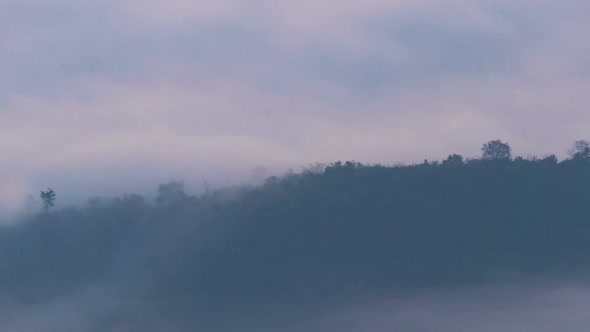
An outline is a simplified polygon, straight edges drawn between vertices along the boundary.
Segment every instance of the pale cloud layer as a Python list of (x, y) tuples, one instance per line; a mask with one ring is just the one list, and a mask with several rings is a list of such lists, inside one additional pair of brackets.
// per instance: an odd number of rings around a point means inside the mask
[[(357, 301), (355, 305), (309, 304), (305, 307), (292, 307), (281, 310), (274, 308), (269, 316), (255, 314), (248, 317), (229, 317), (224, 321), (229, 327), (220, 326), (207, 331), (216, 332), (235, 331), (238, 324), (243, 331), (271, 332), (322, 332), (326, 331), (365, 332), (413, 331), (418, 332), (520, 332), (524, 331), (547, 332), (575, 332), (586, 331), (590, 318), (587, 313), (590, 308), (590, 289), (586, 283), (528, 281), (525, 285), (519, 283), (471, 287), (398, 294), (388, 297), (382, 294), (381, 299), (367, 298)], [(115, 283), (103, 282), (82, 288), (69, 295), (44, 304), (35, 304), (24, 310), (0, 304), (5, 315), (0, 316), (0, 327), (5, 331), (47, 332), (60, 331), (164, 331), (178, 332), (187, 330), (182, 324), (187, 322), (166, 320), (165, 315), (154, 313), (149, 302), (139, 301), (128, 295), (130, 291)]]
[(408, 296), (391, 301), (371, 302), (337, 311), (291, 328), (278, 331), (291, 332), (307, 331), (311, 332), (330, 331), (360, 332), (367, 331), (384, 332), (395, 331), (438, 332), (467, 332), (476, 331), (487, 332), (554, 331), (573, 332), (584, 331), (590, 322), (590, 318), (585, 313), (588, 308), (588, 284), (556, 284), (544, 285), (506, 285), (446, 290)]
[(247, 178), (250, 171), (261, 164), (276, 172), (313, 162), (353, 159), (368, 162), (393, 163), (445, 158), (451, 152), (475, 158), (483, 141), (499, 138), (509, 141), (518, 155), (556, 153), (561, 157), (575, 139), (587, 137), (590, 129), (589, 95), (590, 77), (590, 24), (587, 19), (590, 3), (582, 1), (389, 0), (215, 1), (97, 0), (0, 0), (0, 153), (4, 157), (0, 169), (0, 198), (3, 206), (19, 204), (24, 194), (52, 185), (64, 198), (150, 190), (160, 181), (183, 178), (189, 182), (207, 178), (221, 185)]

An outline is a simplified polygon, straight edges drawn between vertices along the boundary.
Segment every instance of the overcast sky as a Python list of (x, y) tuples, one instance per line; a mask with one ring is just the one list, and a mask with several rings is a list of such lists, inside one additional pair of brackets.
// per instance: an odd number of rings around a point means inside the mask
[(177, 178), (196, 183), (205, 177), (218, 186), (246, 179), (254, 168), (265, 165), (272, 173), (317, 161), (354, 160), (366, 162), (393, 163), (445, 158), (450, 152), (476, 158), (483, 141), (500, 138), (509, 142), (518, 156), (556, 154), (562, 158), (575, 139), (590, 137), (590, 41), (589, 0), (358, 0), (197, 0), (0, 0), (0, 206), (19, 204), (25, 194), (50, 186), (65, 198), (153, 190), (157, 183)]

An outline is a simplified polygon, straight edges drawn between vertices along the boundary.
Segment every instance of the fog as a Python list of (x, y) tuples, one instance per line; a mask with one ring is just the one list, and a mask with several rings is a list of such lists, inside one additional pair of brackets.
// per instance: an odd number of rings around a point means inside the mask
[(3, 307), (0, 325), (5, 332), (33, 332), (86, 331), (123, 332), (194, 331), (226, 332), (237, 331), (285, 332), (326, 331), (359, 332), (376, 332), (402, 331), (421, 332), (469, 332), (474, 331), (489, 332), (552, 331), (575, 332), (584, 331), (590, 323), (587, 313), (590, 308), (590, 286), (586, 283), (567, 281), (542, 282), (537, 280), (526, 283), (495, 284), (481, 287), (383, 295), (376, 299), (365, 298), (352, 305), (332, 304), (309, 308), (291, 307), (282, 312), (280, 307), (268, 311), (272, 316), (261, 313), (251, 318), (229, 317), (217, 327), (202, 328), (193, 321), (171, 320), (159, 316), (158, 312), (150, 311), (150, 304), (126, 299), (125, 291), (112, 286), (99, 284), (62, 299), (58, 299), (42, 306), (31, 305), (24, 308)]
[(401, 298), (363, 304), (333, 312), (310, 322), (306, 322), (297, 327), (279, 331), (335, 331), (358, 332), (365, 331), (384, 332), (388, 331), (443, 332), (460, 332), (479, 331), (484, 332), (553, 331), (576, 332), (585, 330), (590, 322), (590, 318), (585, 314), (589, 308), (590, 303), (588, 299), (590, 289), (587, 284), (561, 282), (537, 283), (533, 287), (530, 283), (520, 284), (490, 285), (486, 287), (461, 289), (400, 296)]
[(198, 196), (187, 193), (184, 183), (175, 181), (158, 185), (154, 199), (128, 193), (114, 198), (95, 198), (80, 206), (60, 208), (49, 205), (0, 226), (0, 326), (3, 331), (27, 332), (78, 331), (92, 332), (229, 331), (418, 331), (581, 331), (590, 321), (585, 313), (590, 307), (588, 199), (590, 154), (590, 143), (580, 140), (570, 160), (512, 158), (509, 145), (497, 139), (484, 144), (482, 159), (465, 160), (455, 153), (443, 161), (400, 166), (366, 165), (356, 162), (338, 162), (310, 167), (302, 172), (270, 177), (258, 185), (243, 185), (207, 190)]
[[(224, 0), (0, 0), (0, 330), (20, 332), (85, 331), (211, 331), (457, 331), (582, 330), (588, 305), (587, 273), (590, 269), (590, 142), (581, 139), (590, 131), (590, 93), (589, 1), (383, 0), (246, 1)], [(50, 188), (58, 198), (39, 195)]]

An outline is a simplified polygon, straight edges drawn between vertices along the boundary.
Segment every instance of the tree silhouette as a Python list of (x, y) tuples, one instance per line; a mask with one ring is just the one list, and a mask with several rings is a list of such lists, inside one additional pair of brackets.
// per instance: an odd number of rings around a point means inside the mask
[(463, 165), (464, 161), (464, 159), (461, 155), (455, 154), (451, 154), (453, 155), (449, 155), (447, 159), (442, 162), (443, 165), (454, 166), (459, 166)]
[(579, 140), (574, 143), (574, 144), (572, 148), (568, 151), (569, 155), (575, 160), (590, 160), (590, 142), (586, 140)]
[[(0, 273), (0, 294), (7, 298), (32, 302), (31, 298), (47, 303), (68, 292), (95, 284), (96, 277), (107, 276), (116, 268), (124, 286), (137, 281), (138, 300), (146, 303), (145, 312), (185, 313), (191, 323), (215, 314), (213, 323), (234, 312), (242, 315), (245, 302), (254, 309), (259, 300), (261, 314), (273, 303), (333, 300), (333, 296), (357, 298), (358, 294), (377, 294), (385, 289), (416, 291), (508, 281), (501, 271), (534, 278), (582, 275), (590, 268), (590, 189), (589, 162), (569, 159), (560, 161), (553, 155), (541, 158), (510, 156), (510, 148), (506, 143), (491, 141), (484, 145), (484, 160), (451, 155), (439, 164), (431, 160), (426, 164), (397, 165), (361, 164), (357, 162), (336, 162), (310, 170), (268, 178), (263, 185), (236, 187), (209, 191), (198, 197), (187, 197), (181, 182), (165, 183), (158, 188), (158, 206), (137, 195), (98, 200), (93, 204), (31, 215), (26, 222), (0, 227), (0, 267), (9, 267), (9, 273)], [(575, 144), (572, 155), (586, 158), (590, 143)], [(41, 194), (46, 210), (53, 206), (55, 194), (50, 188)], [(184, 310), (188, 304), (199, 310)], [(196, 330), (202, 326), (189, 327), (183, 330)]]
[(158, 190), (158, 194), (156, 198), (157, 204), (161, 206), (167, 206), (185, 199), (188, 197), (184, 189), (184, 183), (175, 181), (173, 181), (166, 184), (159, 185)]
[(511, 160), (511, 147), (506, 143), (499, 140), (492, 140), (484, 144), (482, 148), (483, 155), (483, 159), (490, 160)]
[(48, 188), (47, 191), (41, 191), (40, 193), (40, 197), (43, 202), (43, 204), (45, 211), (46, 211), (50, 210), (48, 209), (54, 206), (55, 198), (56, 200), (56, 195), (54, 191), (50, 188)]

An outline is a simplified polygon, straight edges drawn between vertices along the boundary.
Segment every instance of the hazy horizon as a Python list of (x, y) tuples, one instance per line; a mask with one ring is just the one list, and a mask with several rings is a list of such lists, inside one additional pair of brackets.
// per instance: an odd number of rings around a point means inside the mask
[(511, 144), (517, 156), (556, 154), (562, 158), (574, 140), (586, 137), (590, 124), (586, 87), (590, 81), (586, 35), (590, 28), (585, 14), (590, 8), (587, 1), (515, 1), (453, 0), (339, 1), (331, 0), (287, 2), (195, 1), (73, 0), (5, 0), (0, 3), (0, 152), (5, 157), (0, 169), (0, 210), (20, 205), (24, 195), (54, 186), (64, 198), (130, 192), (146, 192), (158, 184), (174, 178), (196, 183), (204, 178), (221, 186), (248, 180), (251, 170), (264, 165), (274, 174), (314, 162), (354, 160), (370, 163), (418, 162), (423, 158), (443, 160), (450, 152), (472, 157), (479, 155), (480, 144), (490, 139), (502, 138)]
[(0, 332), (238, 332), (391, 332), (455, 332), (588, 331), (590, 286), (590, 97), (590, 0), (253, 0), (0, 0), (0, 321)]

